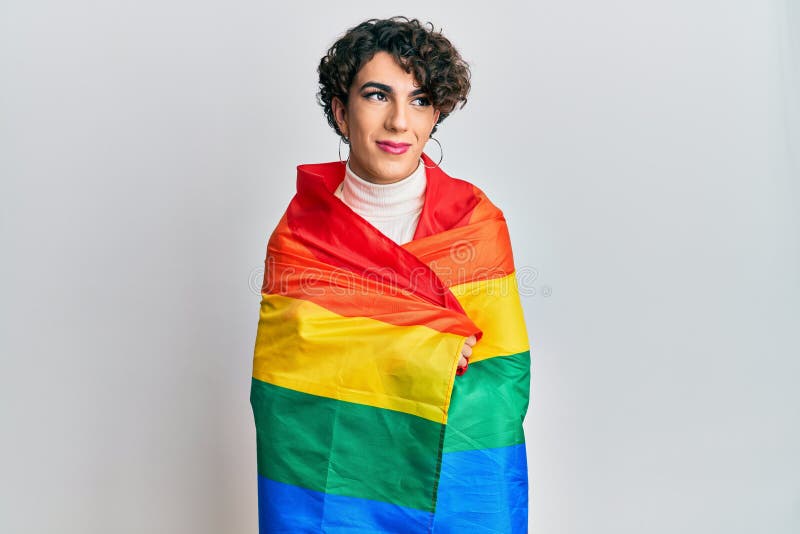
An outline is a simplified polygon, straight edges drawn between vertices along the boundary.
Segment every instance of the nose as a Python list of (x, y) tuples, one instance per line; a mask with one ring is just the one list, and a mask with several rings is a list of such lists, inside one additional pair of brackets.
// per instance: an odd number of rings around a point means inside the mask
[(395, 102), (390, 108), (389, 115), (388, 113), (386, 124), (387, 129), (391, 131), (398, 131), (402, 132), (408, 130), (408, 119), (407, 115), (408, 111), (403, 103), (399, 103)]

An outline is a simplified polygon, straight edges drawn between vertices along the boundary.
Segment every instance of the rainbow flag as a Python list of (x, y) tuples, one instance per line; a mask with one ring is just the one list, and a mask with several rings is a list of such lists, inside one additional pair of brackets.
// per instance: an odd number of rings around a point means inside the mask
[[(337, 161), (297, 166), (297, 191), (268, 241), (250, 395), (257, 435), (258, 504), (260, 533), (527, 533), (528, 509), (528, 477), (523, 422), (529, 403), (530, 351), (507, 226), (503, 214), (477, 186), (429, 167), (424, 205), (413, 241), (399, 246), (332, 194), (344, 177), (345, 163)], [(477, 339), (467, 372), (456, 374), (463, 341), (475, 333)], [(421, 155), (427, 167), (435, 163), (425, 154)]]

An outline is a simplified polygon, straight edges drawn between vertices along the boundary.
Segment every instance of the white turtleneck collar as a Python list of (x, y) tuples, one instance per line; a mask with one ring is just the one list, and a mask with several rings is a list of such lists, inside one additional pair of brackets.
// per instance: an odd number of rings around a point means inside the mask
[(362, 216), (389, 218), (411, 213), (421, 210), (424, 200), (424, 194), (427, 183), (425, 168), (421, 158), (417, 167), (411, 175), (399, 181), (387, 184), (379, 184), (370, 182), (360, 177), (354, 173), (348, 161), (344, 180), (336, 191), (337, 196)]
[(427, 182), (426, 170), (421, 157), (417, 167), (407, 178), (388, 184), (376, 184), (363, 179), (353, 172), (348, 161), (344, 179), (333, 193), (354, 211), (364, 218), (397, 243), (402, 244), (412, 239), (423, 207)]

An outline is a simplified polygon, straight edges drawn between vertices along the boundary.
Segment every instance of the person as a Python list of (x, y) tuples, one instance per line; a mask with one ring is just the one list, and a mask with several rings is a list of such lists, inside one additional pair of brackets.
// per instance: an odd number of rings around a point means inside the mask
[[(389, 51), (379, 50), (358, 70), (352, 82), (340, 77), (347, 64), (342, 65), (342, 52), (334, 51), (323, 59), (319, 67), (321, 90), (318, 94), (327, 117), (343, 141), (350, 146), (345, 177), (336, 192), (337, 197), (400, 245), (412, 240), (424, 202), (426, 182), (421, 153), (438, 125), (451, 111), (456, 102), (466, 103), (466, 96), (470, 88), (469, 68), (457, 52), (443, 36), (429, 35), (430, 46), (436, 46), (445, 53), (429, 63), (431, 69), (451, 69), (446, 78), (440, 82), (453, 84), (436, 108), (432, 99), (415, 79), (426, 74), (411, 71), (401, 65)], [(403, 29), (393, 21), (369, 21), (352, 30), (348, 40), (337, 45), (359, 44), (360, 37), (365, 45), (375, 33)], [(476, 341), (475, 336), (469, 336), (462, 349), (458, 367), (463, 374)], [(410, 53), (411, 49), (393, 51), (403, 57)], [(407, 22), (412, 29), (417, 22)], [(442, 116), (442, 107), (447, 109)]]
[[(298, 191), (269, 240), (251, 394), (258, 438), (259, 522), (261, 532), (524, 532), (527, 528), (527, 470), (522, 423), (528, 404), (530, 352), (517, 288), (507, 228), (501, 211), (474, 184), (447, 175), (424, 151), (438, 127), (460, 104), (463, 109), (470, 89), (471, 69), (447, 37), (415, 20), (400, 16), (387, 19), (369, 19), (349, 29), (320, 59), (317, 100), (340, 142), (337, 162), (298, 165)], [(354, 297), (341, 291), (357, 286), (361, 293)], [(444, 374), (453, 368), (461, 384)], [(341, 158), (342, 144), (349, 147), (347, 160)], [(467, 372), (474, 353), (477, 363)], [(460, 279), (446, 278), (457, 270)]]

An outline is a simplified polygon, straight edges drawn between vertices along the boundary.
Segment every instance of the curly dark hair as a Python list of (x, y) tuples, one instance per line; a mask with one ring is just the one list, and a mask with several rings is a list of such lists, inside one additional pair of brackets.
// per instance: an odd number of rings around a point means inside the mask
[(407, 73), (413, 71), (416, 83), (427, 92), (434, 107), (441, 112), (431, 134), (435, 133), (440, 123), (461, 103), (460, 108), (465, 107), (470, 87), (470, 68), (449, 40), (439, 32), (433, 32), (434, 26), (430, 22), (431, 30), (426, 29), (417, 19), (409, 19), (403, 16), (396, 16), (388, 19), (369, 19), (351, 28), (331, 46), (319, 63), (319, 90), (316, 95), (318, 103), (322, 106), (329, 125), (348, 143), (334, 119), (332, 108), (332, 99), (337, 96), (347, 106), (349, 90), (360, 68), (372, 58), (377, 51), (385, 51), (394, 56), (395, 60)]

